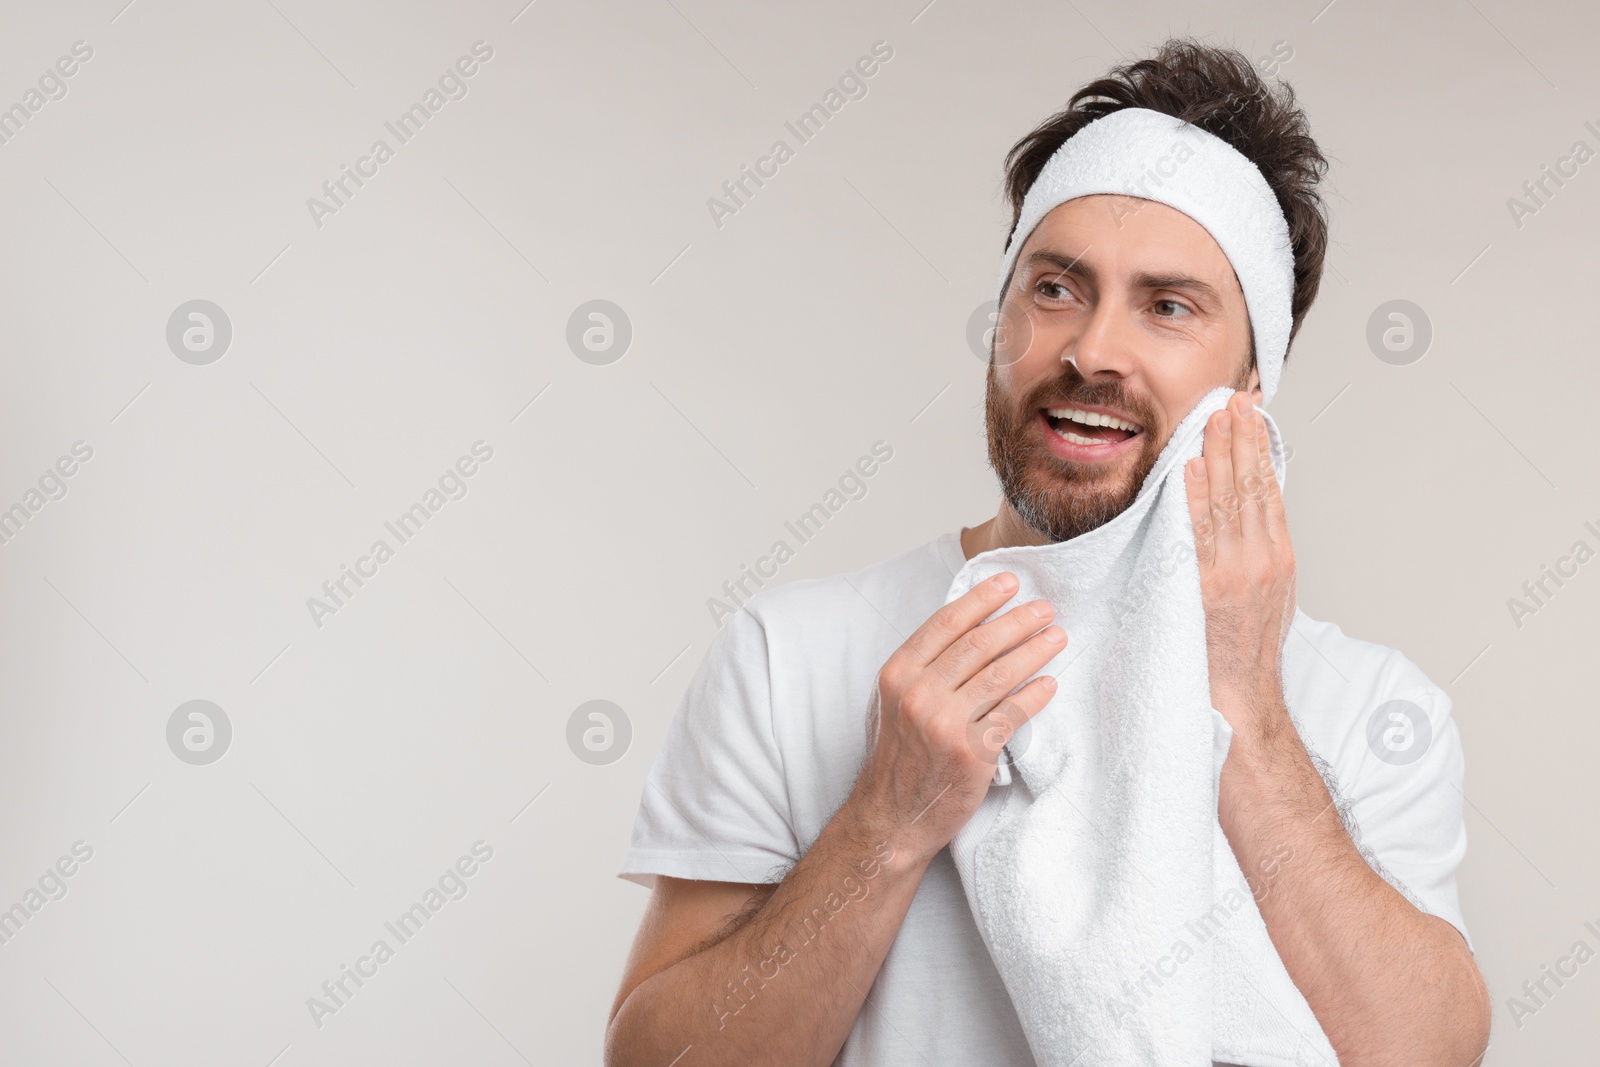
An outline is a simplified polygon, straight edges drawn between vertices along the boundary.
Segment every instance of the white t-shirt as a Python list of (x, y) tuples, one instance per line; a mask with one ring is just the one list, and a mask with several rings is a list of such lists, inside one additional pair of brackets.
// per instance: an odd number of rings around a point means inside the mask
[[(687, 688), (649, 773), (621, 877), (649, 887), (658, 873), (683, 879), (772, 883), (806, 851), (849, 794), (866, 753), (866, 711), (878, 671), (891, 654), (944, 603), (952, 580), (966, 560), (956, 531), (859, 572), (763, 589), (723, 622)], [(1327, 762), (1358, 845), (1370, 863), (1417, 906), (1465, 932), (1454, 874), (1467, 848), (1462, 806), (1463, 755), (1448, 696), (1397, 650), (1347, 637), (1338, 627), (1297, 613), (1284, 653), (1285, 699), (1307, 749)], [(947, 848), (931, 862), (835, 1066), (906, 1067), (980, 1063), (994, 1067), (1033, 1067), (1035, 1062), (1005, 989), (977, 928)], [(1390, 700), (1408, 700), (1427, 716), (1410, 730), (1376, 709)], [(1395, 751), (1421, 756), (1402, 764)]]

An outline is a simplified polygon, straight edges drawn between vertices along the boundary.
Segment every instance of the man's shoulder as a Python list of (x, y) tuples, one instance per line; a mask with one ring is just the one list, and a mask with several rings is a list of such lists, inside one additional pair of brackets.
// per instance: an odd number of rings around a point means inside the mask
[(953, 576), (949, 539), (956, 535), (945, 534), (858, 570), (820, 577), (799, 579), (759, 590), (742, 605), (768, 634), (804, 635), (822, 628), (859, 625), (878, 626), (907, 636), (942, 604)]
[(1290, 709), (1304, 738), (1331, 760), (1363, 762), (1374, 741), (1371, 735), (1389, 729), (1397, 714), (1406, 719), (1427, 718), (1430, 736), (1453, 730), (1450, 696), (1399, 649), (1351, 636), (1333, 622), (1315, 620), (1298, 611), (1284, 651), (1284, 682)]
[(1377, 695), (1420, 690), (1440, 690), (1425, 673), (1399, 649), (1349, 635), (1337, 623), (1314, 619), (1298, 609), (1284, 651), (1286, 673), (1322, 692), (1345, 692), (1351, 696), (1366, 694)]
[(1302, 611), (1295, 611), (1293, 628), (1283, 651), (1284, 667), (1321, 683), (1336, 683), (1343, 688), (1365, 689), (1374, 692), (1408, 688), (1438, 688), (1430, 678), (1399, 649), (1350, 636), (1337, 623), (1313, 619)]

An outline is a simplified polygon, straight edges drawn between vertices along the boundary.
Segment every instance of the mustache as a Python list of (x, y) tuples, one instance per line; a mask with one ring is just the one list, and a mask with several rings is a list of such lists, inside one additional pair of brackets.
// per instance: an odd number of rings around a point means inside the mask
[(1095, 383), (1084, 382), (1081, 378), (1074, 382), (1044, 383), (1032, 390), (1024, 406), (1024, 410), (1034, 410), (1045, 407), (1063, 407), (1076, 405), (1109, 407), (1126, 413), (1147, 431), (1159, 430), (1160, 415), (1153, 404), (1127, 391), (1120, 382), (1111, 381)]

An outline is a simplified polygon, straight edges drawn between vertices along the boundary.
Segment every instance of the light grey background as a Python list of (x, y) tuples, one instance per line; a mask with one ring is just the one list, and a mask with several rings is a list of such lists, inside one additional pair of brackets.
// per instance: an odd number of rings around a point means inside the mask
[[(0, 1061), (22, 1064), (592, 1063), (645, 892), (615, 878), (648, 762), (715, 627), (706, 604), (881, 438), (895, 455), (781, 572), (781, 581), (859, 568), (991, 514), (997, 499), (982, 440), (982, 364), (965, 345), (967, 317), (992, 294), (1008, 215), (999, 190), (1004, 150), (1085, 81), (1173, 33), (1191, 32), (1267, 58), (1277, 43), (1329, 158), (1333, 239), (1326, 278), (1272, 407), (1294, 449), (1287, 492), (1305, 610), (1407, 654), (1452, 694), (1468, 757), (1464, 909), (1496, 1000), (1492, 1064), (1566, 1063), (1594, 1045), (1600, 962), (1589, 962), (1519, 1028), (1507, 1000), (1600, 923), (1595, 698), (1600, 562), (1590, 562), (1518, 628), (1506, 602), (1600, 520), (1595, 454), (1595, 290), (1600, 161), (1591, 161), (1519, 228), (1506, 201), (1600, 125), (1599, 15), (1579, 2), (979, 4), (966, 0), (769, 5), (692, 0), (309, 4), (304, 0), (111, 0), (5, 7), (0, 108), (15, 102), (79, 39), (94, 54), (0, 151), (5, 232), (0, 508), (11, 507), (80, 439), (94, 454), (0, 551), (0, 908), (16, 903), (80, 839), (94, 854), (0, 951)], [(306, 205), (479, 39), (495, 50), (467, 86), (320, 228)], [(480, 839), (494, 857), (320, 1029), (305, 1004)], [(316, 627), (306, 604), (480, 439), (494, 456), (344, 607)], [(1432, 347), (1407, 367), (1380, 362), (1364, 339), (1375, 307), (1410, 299), (1431, 319)], [(567, 348), (568, 315), (595, 298), (624, 308), (634, 339), (620, 361), (591, 366)], [(232, 321), (231, 348), (205, 367), (176, 359), (164, 335), (174, 308), (213, 300)], [(626, 710), (632, 747), (608, 766), (580, 761), (567, 746), (568, 715), (596, 698)], [(234, 735), (221, 760), (192, 766), (167, 748), (168, 717), (197, 698), (224, 708)], [(880, 39), (894, 56), (808, 145), (784, 130)], [(735, 216), (714, 224), (706, 201), (783, 137), (796, 154)]]

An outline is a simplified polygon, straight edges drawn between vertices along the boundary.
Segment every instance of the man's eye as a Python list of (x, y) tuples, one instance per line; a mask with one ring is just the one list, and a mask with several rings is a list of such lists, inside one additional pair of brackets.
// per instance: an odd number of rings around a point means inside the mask
[(1062, 299), (1070, 295), (1070, 291), (1060, 282), (1051, 280), (1042, 280), (1036, 287), (1036, 291), (1051, 299)]
[[(1187, 306), (1175, 300), (1165, 299), (1156, 301), (1154, 305), (1160, 317), (1180, 317), (1179, 312), (1187, 314), (1190, 310)], [(1162, 312), (1163, 307), (1174, 309), (1169, 312)]]

